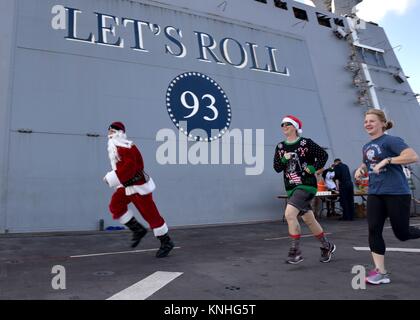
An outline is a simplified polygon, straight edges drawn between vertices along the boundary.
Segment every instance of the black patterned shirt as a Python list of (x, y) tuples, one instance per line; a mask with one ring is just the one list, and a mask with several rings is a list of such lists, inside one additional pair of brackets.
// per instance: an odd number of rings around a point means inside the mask
[[(309, 138), (299, 137), (299, 139), (292, 143), (285, 141), (280, 142), (276, 147), (274, 157), (274, 170), (279, 173), (283, 171), (284, 173), (284, 182), (287, 194), (290, 197), (296, 189), (303, 189), (311, 193), (316, 194), (317, 190), (317, 180), (315, 174), (316, 171), (323, 168), (328, 159), (328, 155), (325, 150)], [(288, 160), (284, 157), (285, 153), (292, 153), (292, 157)], [(308, 167), (310, 173), (304, 170)]]

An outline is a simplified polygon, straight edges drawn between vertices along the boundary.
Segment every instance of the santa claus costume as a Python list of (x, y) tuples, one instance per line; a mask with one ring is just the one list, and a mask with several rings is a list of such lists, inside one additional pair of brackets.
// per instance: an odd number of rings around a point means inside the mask
[(144, 170), (144, 163), (140, 152), (133, 142), (127, 139), (124, 123), (118, 122), (113, 122), (108, 129), (108, 152), (111, 164), (112, 171), (108, 172), (104, 178), (108, 185), (116, 190), (112, 196), (109, 206), (113, 219), (117, 219), (131, 230), (133, 234), (131, 247), (133, 248), (137, 246), (142, 238), (146, 235), (147, 229), (137, 221), (128, 205), (132, 202), (153, 231), (155, 236), (160, 240), (161, 245), (155, 257), (166, 257), (173, 248), (174, 244), (168, 234), (168, 227), (158, 210), (152, 198), (152, 193), (155, 189), (155, 185), (151, 177), (146, 174)]

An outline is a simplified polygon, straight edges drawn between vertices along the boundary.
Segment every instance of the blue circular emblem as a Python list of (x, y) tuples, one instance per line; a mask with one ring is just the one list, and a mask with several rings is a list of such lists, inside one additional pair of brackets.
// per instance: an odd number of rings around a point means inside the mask
[(198, 72), (185, 72), (172, 80), (167, 90), (166, 97), (166, 102), (167, 110), (172, 121), (178, 129), (192, 139), (199, 141), (204, 141), (208, 142), (220, 138), (229, 128), (231, 121), (231, 110), (229, 101), (227, 95), (216, 81), (205, 75)]

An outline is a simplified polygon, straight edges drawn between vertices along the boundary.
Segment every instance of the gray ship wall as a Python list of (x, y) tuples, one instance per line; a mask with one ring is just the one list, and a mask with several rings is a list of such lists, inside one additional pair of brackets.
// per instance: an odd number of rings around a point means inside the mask
[[(315, 8), (289, 1), (289, 10), (276, 9), (272, 2), (265, 4), (250, 0), (210, 1), (44, 0), (7, 0), (0, 4), (1, 67), (0, 80), (0, 117), (2, 134), (0, 138), (1, 199), (0, 208), (0, 232), (23, 232), (97, 229), (100, 219), (105, 219), (105, 226), (119, 224), (112, 221), (107, 207), (112, 192), (101, 179), (110, 168), (107, 152), (106, 127), (113, 121), (124, 121), (128, 135), (139, 147), (145, 160), (146, 170), (158, 185), (153, 197), (169, 226), (180, 226), (274, 220), (281, 218), (283, 205), (275, 196), (284, 193), (282, 177), (272, 170), (272, 159), (275, 146), (282, 138), (279, 122), (285, 114), (294, 114), (303, 120), (305, 134), (327, 149), (331, 160), (339, 156), (353, 169), (361, 162), (361, 147), (368, 139), (363, 128), (363, 117), (366, 107), (356, 105), (357, 91), (352, 85), (352, 74), (345, 70), (350, 52), (350, 44), (333, 36), (332, 29), (317, 24)], [(186, 150), (208, 150), (207, 164), (183, 161), (181, 136), (167, 111), (167, 91), (173, 78), (188, 72), (198, 72), (213, 79), (228, 98), (231, 111), (228, 121), (231, 130), (243, 138), (247, 129), (252, 130), (252, 141), (217, 139), (212, 145), (219, 145), (220, 156), (211, 152), (210, 143), (189, 141)], [(397, 123), (394, 133), (403, 136), (410, 145), (420, 152), (417, 139), (420, 110), (416, 101), (403, 94), (411, 91), (407, 82), (399, 85), (385, 69), (373, 72), (374, 83), (386, 89), (378, 93), (380, 101)], [(163, 128), (177, 136), (175, 164), (163, 164), (158, 155), (165, 142), (157, 139)], [(375, 37), (374, 42), (391, 48), (382, 28), (368, 24), (364, 32)], [(291, 10), (293, 6), (307, 10), (309, 22), (296, 19)], [(389, 49), (385, 55), (387, 65), (400, 66), (393, 52)], [(249, 158), (261, 149), (264, 157), (253, 163)], [(190, 92), (205, 94), (207, 89), (191, 85)], [(230, 147), (228, 165), (220, 163)], [(258, 129), (264, 129), (263, 139), (259, 136)], [(214, 40), (215, 48), (205, 49)], [(234, 161), (235, 147), (240, 156)]]
[(0, 233), (5, 231), (6, 225), (6, 213), (7, 191), (8, 186), (7, 183), (8, 168), (9, 154), (8, 155), (10, 124), (10, 108), (12, 95), (10, 94), (11, 88), (11, 83), (13, 76), (13, 67), (14, 63), (13, 54), (14, 50), (16, 13), (15, 8), (16, 3), (12, 0), (0, 1), (0, 89)]

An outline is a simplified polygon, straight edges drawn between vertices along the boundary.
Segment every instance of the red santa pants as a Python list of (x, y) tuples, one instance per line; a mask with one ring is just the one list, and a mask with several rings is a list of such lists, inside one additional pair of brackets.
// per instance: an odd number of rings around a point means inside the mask
[(128, 205), (132, 202), (137, 209), (145, 220), (149, 225), (151, 229), (159, 228), (166, 223), (160, 214), (154, 202), (152, 197), (152, 193), (145, 195), (135, 194), (128, 196), (125, 193), (125, 188), (118, 188), (114, 194), (113, 194), (109, 205), (109, 209), (112, 214), (113, 219), (118, 219), (125, 214), (128, 210)]

